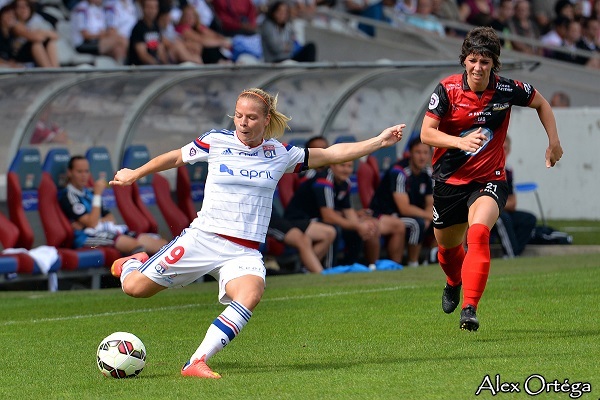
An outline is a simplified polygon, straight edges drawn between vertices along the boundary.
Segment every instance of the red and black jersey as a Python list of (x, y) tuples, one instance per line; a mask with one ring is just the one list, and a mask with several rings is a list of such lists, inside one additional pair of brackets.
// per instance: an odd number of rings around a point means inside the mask
[(468, 152), (458, 149), (435, 148), (433, 156), (433, 180), (455, 185), (463, 185), (472, 182), (483, 182), (506, 179), (504, 168), (505, 160), (503, 145), (507, 133), (512, 105), (528, 106), (534, 98), (536, 90), (529, 84), (491, 74), (488, 86), (483, 93), (475, 93), (468, 86), (466, 73), (449, 76), (440, 82), (431, 96), (426, 115), (440, 121), (439, 130), (450, 135), (461, 137), (481, 127), (484, 134), (488, 137), (488, 141), (476, 152)]

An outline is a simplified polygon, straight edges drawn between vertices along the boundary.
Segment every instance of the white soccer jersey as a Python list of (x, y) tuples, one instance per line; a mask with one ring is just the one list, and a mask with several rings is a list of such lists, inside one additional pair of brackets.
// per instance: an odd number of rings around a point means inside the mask
[(116, 29), (120, 35), (126, 38), (130, 37), (133, 28), (141, 17), (141, 13), (138, 13), (138, 9), (133, 0), (105, 0), (104, 5), (105, 13), (106, 15), (107, 27)]
[(84, 42), (84, 39), (81, 33), (84, 30), (91, 34), (97, 34), (107, 29), (105, 13), (104, 8), (88, 2), (84, 0), (78, 3), (71, 13), (72, 37), (72, 45), (76, 48)]
[(273, 195), (279, 180), (285, 172), (300, 172), (305, 164), (305, 150), (292, 146), (286, 146), (274, 139), (267, 140), (255, 148), (251, 148), (242, 143), (234, 132), (226, 130), (211, 130), (182, 148), (183, 161), (187, 163), (202, 161), (208, 161), (208, 172), (203, 203), (196, 219), (192, 222), (192, 226), (202, 230), (257, 242), (264, 242), (267, 233), (272, 207)]

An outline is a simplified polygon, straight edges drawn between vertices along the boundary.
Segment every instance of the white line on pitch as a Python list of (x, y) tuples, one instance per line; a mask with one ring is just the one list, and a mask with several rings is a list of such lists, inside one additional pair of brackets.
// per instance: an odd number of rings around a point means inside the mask
[[(48, 322), (68, 321), (72, 320), (130, 314), (148, 312), (171, 311), (198, 307), (213, 306), (214, 303), (198, 303), (194, 304), (172, 306), (118, 311), (91, 314), (75, 315), (62, 317), (46, 318), (42, 318), (27, 320), (12, 320), (0, 322), (0, 326), (6, 326), (24, 324), (34, 324)], [(359, 294), (383, 292), (411, 289), (416, 289), (418, 286), (397, 286), (393, 287), (388, 287), (372, 289), (352, 291), (319, 293), (312, 295), (304, 295), (277, 297), (270, 298), (268, 297), (262, 299), (261, 302), (281, 301), (298, 300), (339, 296)]]

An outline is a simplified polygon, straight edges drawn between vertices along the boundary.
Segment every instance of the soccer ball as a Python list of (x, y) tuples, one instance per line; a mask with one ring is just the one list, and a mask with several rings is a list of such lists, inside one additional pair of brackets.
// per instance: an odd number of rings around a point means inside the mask
[(145, 346), (139, 338), (132, 334), (127, 332), (115, 332), (103, 339), (97, 350), (97, 364), (102, 374), (108, 377), (118, 378), (125, 378), (137, 376), (145, 366), (146, 352)]

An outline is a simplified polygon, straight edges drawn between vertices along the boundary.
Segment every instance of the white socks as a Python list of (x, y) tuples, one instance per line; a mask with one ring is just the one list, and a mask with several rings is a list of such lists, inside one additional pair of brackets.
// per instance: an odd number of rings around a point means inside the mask
[(199, 359), (205, 355), (205, 361), (222, 349), (232, 340), (238, 335), (241, 330), (247, 323), (252, 315), (252, 312), (238, 302), (233, 301), (213, 322), (208, 329), (205, 338), (192, 356), (190, 360)]

